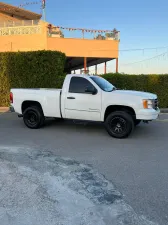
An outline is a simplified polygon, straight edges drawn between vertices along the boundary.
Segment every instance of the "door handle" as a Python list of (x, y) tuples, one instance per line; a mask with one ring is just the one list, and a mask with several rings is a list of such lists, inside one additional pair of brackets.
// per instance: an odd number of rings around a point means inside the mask
[(67, 97), (67, 99), (75, 99), (75, 97)]

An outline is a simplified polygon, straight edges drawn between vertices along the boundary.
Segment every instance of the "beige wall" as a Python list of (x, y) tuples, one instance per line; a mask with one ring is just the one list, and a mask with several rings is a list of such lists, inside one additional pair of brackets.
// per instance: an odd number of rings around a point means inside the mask
[(62, 38), (56, 38), (50, 37), (52, 38), (47, 38), (47, 42), (48, 50), (58, 50), (63, 52), (68, 56), (70, 56), (75, 57), (73, 56), (80, 57), (93, 57), (112, 58), (118, 58), (118, 52), (119, 42), (114, 40), (96, 40), (82, 39)]

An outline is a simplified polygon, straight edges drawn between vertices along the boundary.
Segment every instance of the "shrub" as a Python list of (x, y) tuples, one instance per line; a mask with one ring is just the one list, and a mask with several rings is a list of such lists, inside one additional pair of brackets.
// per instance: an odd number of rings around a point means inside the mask
[[(9, 94), (10, 88), (61, 88), (65, 77), (64, 71), (65, 61), (66, 58), (64, 53), (59, 52), (55, 51), (36, 51), (32, 52), (15, 52), (0, 53), (0, 106), (9, 106)], [(102, 76), (117, 87), (121, 89), (133, 90), (144, 91), (153, 93), (157, 94), (160, 102), (159, 106), (162, 108), (168, 108), (168, 75), (140, 75), (118, 74), (106, 74)]]
[(65, 54), (60, 52), (54, 51), (32, 51), (30, 52), (12, 52), (0, 53), (0, 106), (5, 106), (9, 105), (9, 94), (10, 88), (61, 88), (65, 76), (64, 72), (65, 58)]
[(132, 90), (142, 91), (154, 93), (158, 95), (159, 103), (159, 107), (162, 108), (168, 108), (168, 74), (162, 75), (141, 75), (115, 74), (106, 74), (102, 76), (115, 86), (121, 89)]

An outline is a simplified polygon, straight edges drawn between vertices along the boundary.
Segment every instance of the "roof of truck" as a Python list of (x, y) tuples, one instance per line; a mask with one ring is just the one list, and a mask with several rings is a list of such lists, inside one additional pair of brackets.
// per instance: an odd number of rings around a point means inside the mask
[(83, 77), (88, 77), (89, 76), (90, 77), (94, 75), (86, 74), (66, 74), (69, 76), (73, 76), (71, 77), (75, 76), (76, 78), (76, 76)]
[(72, 75), (77, 76), (92, 76), (89, 74), (66, 74), (69, 75), (74, 76)]

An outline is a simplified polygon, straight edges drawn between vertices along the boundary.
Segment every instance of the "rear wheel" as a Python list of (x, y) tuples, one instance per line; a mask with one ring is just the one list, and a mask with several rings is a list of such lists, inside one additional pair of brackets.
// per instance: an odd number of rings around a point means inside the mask
[(134, 122), (132, 116), (126, 112), (122, 111), (117, 111), (108, 115), (105, 122), (106, 129), (110, 136), (114, 137), (115, 138), (125, 138), (129, 136), (133, 130), (134, 128)]
[(35, 129), (39, 128), (44, 124), (45, 118), (42, 111), (39, 107), (35, 106), (31, 106), (33, 107), (29, 107), (24, 111), (23, 116), (23, 120), (25, 124), (28, 128)]

